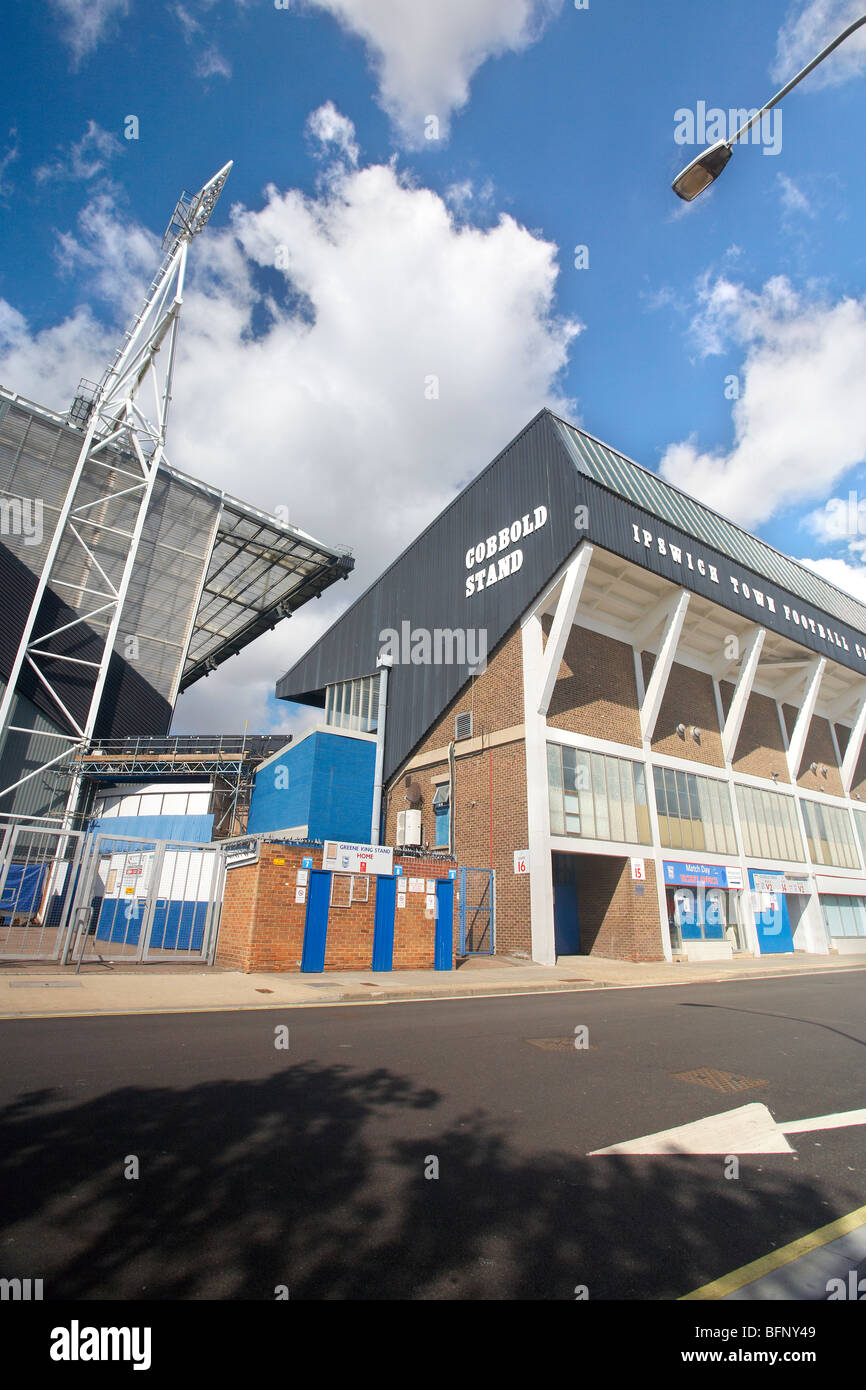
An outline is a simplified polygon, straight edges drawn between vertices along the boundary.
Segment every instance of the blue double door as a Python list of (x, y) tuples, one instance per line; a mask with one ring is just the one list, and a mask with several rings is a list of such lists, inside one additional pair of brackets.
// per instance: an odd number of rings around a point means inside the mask
[[(301, 969), (302, 973), (322, 973), (324, 969), (331, 888), (331, 872), (311, 869), (310, 875)], [(374, 971), (392, 971), (393, 957), (397, 877), (380, 875), (376, 879), (376, 889), (372, 967)], [(436, 900), (434, 966), (435, 970), (451, 970), (453, 962), (453, 881), (437, 879)]]

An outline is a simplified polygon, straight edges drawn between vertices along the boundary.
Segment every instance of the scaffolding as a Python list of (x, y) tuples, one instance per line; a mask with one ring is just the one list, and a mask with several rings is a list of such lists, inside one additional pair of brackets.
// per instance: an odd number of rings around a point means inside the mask
[(220, 840), (245, 833), (254, 778), (260, 764), (286, 747), (292, 741), (288, 735), (194, 735), (183, 735), (105, 740), (79, 747), (72, 755), (71, 772), (87, 790), (86, 802), (91, 802), (99, 784), (141, 780), (149, 778), (170, 781), (204, 775), (212, 782), (211, 809), (214, 816), (213, 839)]

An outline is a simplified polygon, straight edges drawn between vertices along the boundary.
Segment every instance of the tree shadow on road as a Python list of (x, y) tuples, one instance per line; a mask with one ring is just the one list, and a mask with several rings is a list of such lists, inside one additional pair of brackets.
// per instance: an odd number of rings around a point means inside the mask
[[(528, 1152), (482, 1110), (447, 1123), (437, 1113), (443, 1097), (390, 1069), (363, 1070), (306, 1063), (287, 1067), (264, 1079), (213, 1081), (182, 1088), (129, 1086), (71, 1105), (67, 1094), (45, 1090), (21, 1096), (0, 1115), (0, 1189), (6, 1234), (0, 1255), (0, 1276), (44, 1278), (46, 1299), (273, 1299), (279, 1285), (293, 1298), (574, 1298), (576, 1286), (586, 1285), (590, 1298), (673, 1298), (834, 1218), (821, 1184), (800, 1175), (790, 1156), (743, 1160), (740, 1180), (725, 1180), (722, 1158), (587, 1158), (579, 1152)], [(140, 1163), (137, 1180), (123, 1177), (132, 1156)], [(862, 1200), (852, 1191), (847, 1211)]]

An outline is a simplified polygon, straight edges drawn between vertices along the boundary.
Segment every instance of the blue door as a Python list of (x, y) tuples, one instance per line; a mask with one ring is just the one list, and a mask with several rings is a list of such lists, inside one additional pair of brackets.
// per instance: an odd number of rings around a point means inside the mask
[(396, 877), (379, 875), (376, 881), (376, 894), (372, 967), (372, 971), (391, 971), (393, 967), (393, 953), (396, 887)]
[(555, 952), (557, 956), (579, 955), (579, 932), (577, 886), (574, 882), (554, 883), (554, 912)]
[[(793, 938), (787, 904), (786, 895), (782, 891), (771, 893), (758, 893), (755, 917), (760, 954), (792, 953), (794, 949)], [(755, 871), (749, 870), (750, 886), (754, 888)], [(782, 886), (782, 874), (778, 875), (780, 889)], [(777, 877), (768, 874), (762, 877)]]
[(311, 870), (306, 916), (301, 971), (307, 973), (321, 973), (324, 967), (331, 882), (331, 872)]
[(453, 881), (449, 879), (438, 879), (436, 883), (436, 906), (434, 968), (438, 971), (451, 970), (453, 966)]

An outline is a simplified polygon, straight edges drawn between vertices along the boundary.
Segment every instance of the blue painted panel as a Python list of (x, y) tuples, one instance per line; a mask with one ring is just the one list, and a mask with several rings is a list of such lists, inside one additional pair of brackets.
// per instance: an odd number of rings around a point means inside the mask
[(452, 970), (453, 966), (453, 904), (454, 882), (450, 878), (436, 880), (436, 913), (435, 930), (434, 969), (438, 971)]
[(310, 874), (310, 886), (308, 896), (301, 970), (305, 973), (321, 973), (324, 967), (331, 882), (331, 873), (326, 871), (312, 870)]
[(397, 878), (381, 875), (376, 878), (376, 893), (372, 971), (391, 971), (393, 967), (393, 954), (396, 890)]
[[(132, 898), (102, 899), (97, 925), (96, 936), (98, 940), (137, 945), (144, 913), (144, 901)], [(127, 908), (132, 909), (127, 920), (126, 912)]]
[(163, 840), (189, 841), (195, 843), (208, 842), (212, 840), (213, 815), (147, 815), (141, 816), (107, 817), (96, 818), (89, 823), (91, 830), (95, 833), (137, 838), (144, 841)]
[[(775, 954), (793, 952), (794, 946), (786, 895), (780, 892), (775, 894), (776, 910), (772, 911), (769, 907), (769, 894), (758, 894), (760, 908), (755, 914), (757, 935), (761, 954)], [(754, 889), (754, 880), (756, 871), (763, 877), (778, 877), (780, 885), (783, 877), (781, 872), (777, 875), (769, 871), (749, 869), (750, 886)]]
[(310, 839), (331, 838), (364, 843), (370, 839), (375, 759), (375, 742), (318, 730), (284, 752), (278, 759), (259, 770), (256, 776), (251, 801), (248, 830), (252, 834), (306, 825)]
[(43, 886), (47, 872), (47, 865), (43, 864), (26, 865), (13, 863), (9, 867), (0, 906), (0, 912), (4, 911), (31, 915), (40, 905)]
[(555, 951), (556, 955), (575, 955), (579, 953), (579, 931), (577, 886), (574, 882), (554, 884), (554, 911)]

